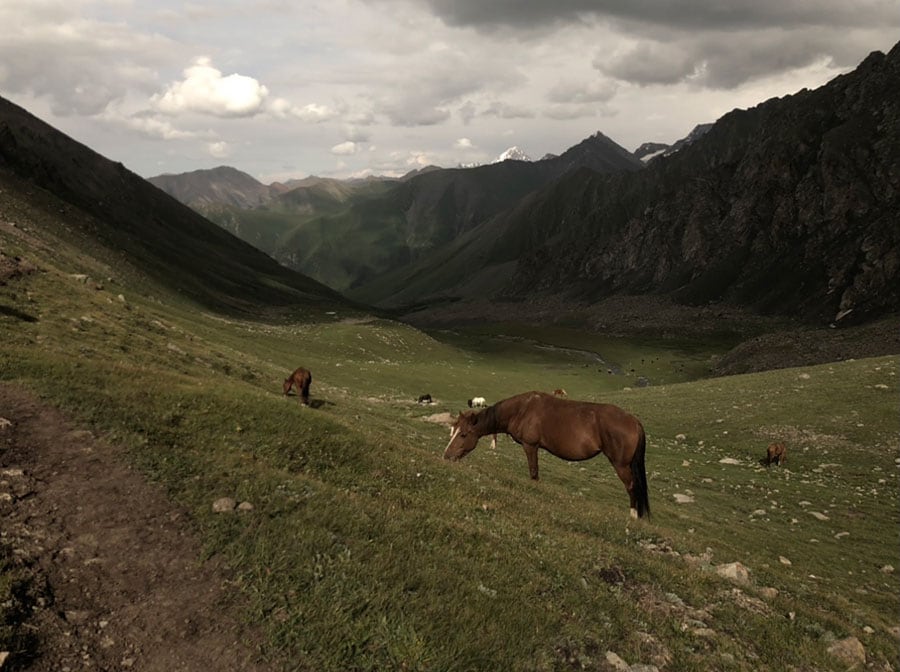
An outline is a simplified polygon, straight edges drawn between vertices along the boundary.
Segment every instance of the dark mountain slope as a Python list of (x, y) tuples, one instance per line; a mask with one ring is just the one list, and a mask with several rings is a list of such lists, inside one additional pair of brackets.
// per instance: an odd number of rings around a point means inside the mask
[(124, 254), (131, 263), (167, 287), (211, 307), (252, 310), (257, 305), (285, 305), (301, 301), (342, 302), (342, 297), (321, 284), (281, 266), (261, 252), (231, 235), (117, 163), (112, 162), (46, 124), (12, 103), (0, 98), (0, 172), (14, 185), (22, 181), (43, 189), (91, 217), (72, 219), (72, 226), (91, 226), (83, 232), (116, 253)]
[[(666, 293), (685, 303), (724, 301), (761, 312), (797, 316), (813, 321), (869, 319), (895, 310), (900, 303), (900, 91), (900, 46), (887, 55), (874, 53), (855, 70), (814, 91), (807, 91), (727, 114), (701, 137), (669, 157), (655, 159), (642, 172), (605, 175), (582, 170), (528, 198), (475, 231), (479, 239), (458, 251), (459, 260), (440, 259), (436, 263), (470, 269), (460, 277), (489, 274), (483, 265), (503, 265), (508, 271), (496, 274), (499, 283), (479, 287), (480, 293), (522, 300), (546, 293), (591, 302), (616, 294)], [(450, 284), (434, 283), (425, 271), (402, 287), (385, 285), (380, 296), (367, 295), (368, 300), (404, 304), (432, 297), (474, 298), (459, 280)], [(516, 258), (515, 271), (508, 270), (509, 258)]]

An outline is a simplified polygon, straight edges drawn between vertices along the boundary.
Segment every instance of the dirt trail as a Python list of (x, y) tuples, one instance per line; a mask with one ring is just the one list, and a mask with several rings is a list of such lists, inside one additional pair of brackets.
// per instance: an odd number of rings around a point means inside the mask
[(201, 561), (201, 546), (191, 530), (185, 514), (123, 461), (120, 450), (73, 426), (59, 412), (17, 387), (0, 383), (0, 419), (0, 444), (0, 542), (32, 579), (33, 612), (27, 617), (23, 631), (37, 635), (38, 657), (29, 664), (13, 651), (2, 669), (54, 670), (251, 671), (273, 669), (257, 661), (261, 636), (232, 615), (226, 571), (213, 560)]

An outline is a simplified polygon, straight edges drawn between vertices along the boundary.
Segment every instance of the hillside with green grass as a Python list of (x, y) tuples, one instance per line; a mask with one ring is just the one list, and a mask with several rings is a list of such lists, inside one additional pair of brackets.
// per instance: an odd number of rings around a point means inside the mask
[[(262, 300), (236, 314), (183, 292), (129, 254), (114, 254), (73, 222), (85, 214), (11, 180), (0, 191), (0, 383), (25, 387), (123, 450), (126, 459), (186, 509), (208, 555), (226, 563), (240, 618), (261, 625), (272, 670), (611, 670), (618, 659), (663, 670), (845, 670), (850, 665), (828, 651), (836, 642), (855, 636), (864, 648), (867, 669), (886, 670), (899, 666), (897, 609), (900, 586), (897, 532), (900, 521), (897, 357), (885, 357), (721, 378), (703, 377), (732, 342), (611, 337), (509, 324), (426, 333), (320, 296), (299, 295), (275, 309)], [(530, 482), (521, 449), (504, 436), (494, 451), (487, 440), (459, 464), (440, 459), (448, 437), (446, 418), (477, 393), (492, 401), (526, 390), (559, 388), (572, 398), (617, 403), (641, 418), (647, 432), (651, 519), (630, 521), (626, 494), (606, 460), (570, 464), (541, 454), (541, 481)], [(0, 540), (0, 652), (23, 640), (34, 605), (19, 609), (30, 572)], [(281, 395), (281, 379), (299, 364), (314, 371), (311, 409)], [(788, 464), (767, 469), (758, 462), (773, 439), (788, 444)], [(210, 503), (223, 496), (253, 503), (250, 512), (214, 514)], [(745, 581), (723, 578), (716, 570), (736, 561), (750, 571)], [(414, 403), (425, 392), (437, 401), (430, 407)], [(269, 282), (262, 276), (244, 295)]]

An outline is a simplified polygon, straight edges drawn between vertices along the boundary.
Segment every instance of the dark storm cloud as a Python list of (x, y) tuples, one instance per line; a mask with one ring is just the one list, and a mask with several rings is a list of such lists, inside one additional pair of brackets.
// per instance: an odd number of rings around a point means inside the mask
[(709, 32), (697, 35), (671, 36), (669, 40), (644, 39), (631, 47), (613, 54), (597, 53), (593, 65), (605, 75), (640, 85), (667, 84), (689, 81), (701, 86), (719, 89), (731, 89), (749, 81), (769, 75), (805, 67), (823, 60), (833, 67), (851, 67), (871, 50), (872, 37), (867, 31), (851, 32), (816, 27), (793, 33), (777, 29), (731, 32)]
[(895, 2), (884, 0), (864, 0), (853, 3), (842, 0), (746, 0), (739, 2), (716, 0), (554, 0), (419, 0), (430, 7), (446, 24), (489, 29), (504, 27), (538, 29), (558, 24), (596, 18), (696, 29), (743, 29), (773, 26), (792, 28), (815, 26), (877, 26), (885, 22), (896, 25), (900, 15)]
[(614, 45), (598, 44), (592, 60), (596, 69), (609, 77), (639, 85), (690, 83), (712, 89), (730, 89), (759, 78), (775, 75), (823, 62), (834, 68), (850, 68), (875, 49), (888, 47), (900, 28), (900, 11), (895, 0), (753, 0), (728, 1), (716, 0), (468, 0), (412, 0), (429, 10), (449, 26), (470, 28), (489, 34), (513, 34), (519, 39), (539, 39), (541, 35), (572, 26), (611, 31), (619, 38)]

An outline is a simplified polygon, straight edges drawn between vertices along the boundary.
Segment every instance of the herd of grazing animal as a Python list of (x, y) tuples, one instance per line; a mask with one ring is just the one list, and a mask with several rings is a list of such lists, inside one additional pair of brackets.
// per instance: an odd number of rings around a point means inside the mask
[[(615, 405), (569, 400), (566, 390), (557, 387), (552, 394), (534, 391), (513, 396), (488, 406), (485, 397), (473, 397), (467, 401), (470, 411), (460, 412), (450, 428), (450, 440), (443, 453), (444, 459), (457, 461), (472, 451), (482, 436), (492, 435), (492, 448), (496, 448), (497, 433), (505, 433), (523, 447), (532, 480), (538, 480), (538, 450), (542, 449), (564, 460), (573, 461), (587, 460), (602, 454), (607, 457), (624, 486), (629, 498), (631, 517), (636, 518), (649, 516), (650, 512), (645, 460), (646, 436), (642, 425), (636, 417)], [(298, 367), (283, 382), (283, 392), (286, 397), (295, 386), (301, 405), (308, 406), (312, 374), (306, 368)], [(786, 459), (785, 443), (775, 442), (769, 445), (765, 456), (760, 462), (767, 467), (772, 464), (783, 465)], [(430, 393), (418, 396), (417, 403), (425, 405), (435, 403)]]

